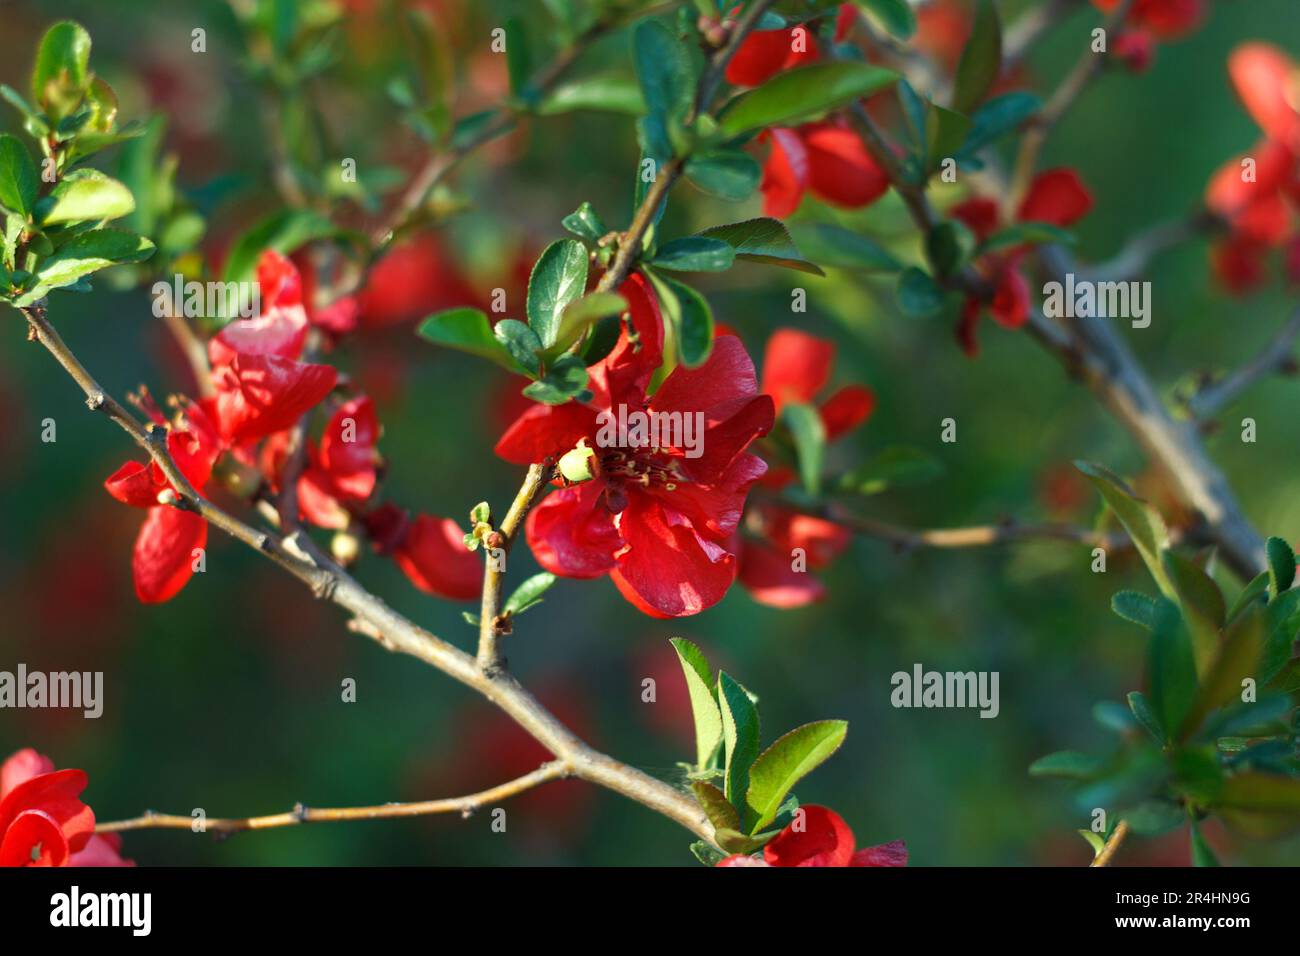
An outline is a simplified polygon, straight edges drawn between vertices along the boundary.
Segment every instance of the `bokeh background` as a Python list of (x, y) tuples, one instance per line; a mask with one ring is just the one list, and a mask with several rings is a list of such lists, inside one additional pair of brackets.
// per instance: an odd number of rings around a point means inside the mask
[[(668, 637), (686, 635), (761, 696), (765, 741), (804, 721), (835, 716), (851, 721), (846, 747), (797, 790), (801, 800), (837, 807), (863, 844), (905, 838), (915, 865), (1083, 865), (1091, 852), (1072, 830), (1088, 823), (1060, 783), (1029, 778), (1025, 768), (1047, 751), (1111, 747), (1090, 709), (1141, 685), (1145, 642), (1107, 609), (1112, 591), (1148, 585), (1141, 566), (1114, 556), (1106, 575), (1090, 573), (1086, 547), (1057, 541), (996, 549), (898, 554), (881, 541), (859, 538), (826, 574), (828, 600), (796, 612), (759, 607), (738, 585), (718, 607), (684, 621), (651, 621), (624, 602), (608, 582), (561, 581), (508, 639), (510, 666), (584, 736), (614, 755), (661, 776), (691, 753), (688, 709)], [(132, 596), (129, 553), (141, 513), (112, 502), (100, 482), (133, 452), (118, 429), (86, 412), (77, 391), (10, 313), (0, 324), (0, 668), (104, 670), (106, 706), (97, 722), (63, 711), (0, 711), (0, 754), (29, 745), (91, 775), (86, 798), (105, 821), (156, 809), (224, 816), (455, 795), (533, 768), (545, 755), (487, 706), (441, 674), (346, 632), (342, 615), (239, 546), (213, 535), (206, 570), (168, 605), (144, 608)], [(884, 285), (840, 272), (821, 280), (744, 264), (700, 286), (757, 358), (773, 328), (794, 323), (839, 344), (835, 383), (866, 382), (879, 397), (874, 418), (833, 451), (831, 468), (846, 467), (893, 443), (917, 446), (943, 461), (942, 478), (850, 504), (862, 513), (920, 528), (1000, 519), (1096, 521), (1100, 508), (1067, 464), (1084, 456), (1134, 476), (1157, 501), (1163, 500), (1129, 437), (1027, 337), (984, 323), (982, 357), (968, 361), (953, 342), (953, 310), (928, 321), (899, 316)], [(94, 36), (93, 66), (119, 90), (125, 119), (164, 112), (182, 188), (210, 220), (204, 248), (214, 256), (250, 223), (280, 207), (267, 178), (267, 144), (235, 19), (222, 2), (0, 2), (0, 81), (24, 89), (36, 40), (53, 19), (76, 17)], [(1236, 42), (1257, 37), (1300, 51), (1294, 0), (1212, 0), (1207, 24), (1188, 40), (1162, 47), (1150, 73), (1104, 75), (1049, 141), (1044, 164), (1077, 166), (1098, 202), (1079, 228), (1081, 257), (1105, 259), (1133, 232), (1192, 210), (1214, 168), (1258, 136), (1226, 85), (1225, 58)], [(301, 827), (215, 840), (175, 830), (127, 834), (125, 852), (142, 864), (691, 864), (688, 835), (635, 805), (580, 783), (564, 783), (508, 803), (508, 833), (491, 833), (489, 815)], [(578, 112), (534, 121), (465, 162), (439, 199), (448, 212), (411, 283), (418, 314), (503, 284), (519, 303), (529, 257), (561, 234), (559, 218), (589, 199), (612, 226), (626, 221), (637, 152), (630, 117)], [(379, 400), (389, 499), (459, 519), (482, 497), (503, 508), (520, 475), (493, 456), (511, 386), (486, 364), (418, 342), (410, 322), (367, 331), (332, 357)], [(1206, 241), (1192, 241), (1155, 261), (1153, 326), (1124, 334), (1166, 391), (1195, 369), (1227, 366), (1252, 354), (1293, 307), (1279, 284), (1242, 301), (1224, 297), (1208, 271)], [(395, 3), (352, 3), (340, 45), (347, 57), (316, 84), (341, 155), (358, 156), (360, 169), (412, 167), (420, 149), (383, 90), (411, 51)], [(1262, 532), (1300, 538), (1297, 384), (1280, 378), (1263, 382), (1230, 409), (1209, 444)], [(146, 382), (157, 395), (189, 388), (188, 374), (141, 292), (98, 291), (93, 296), (57, 293), (50, 313), (74, 349), (115, 395)], [(505, 87), (505, 62), (488, 51), (489, 31), (511, 13), (525, 19), (540, 61), (549, 40), (543, 3), (433, 3), (454, 56), (458, 114), (493, 103)], [(937, 670), (999, 670), (1002, 713), (892, 709), (889, 676), (918, 662)], [(474, 643), (460, 606), (417, 593), (388, 561), (368, 559), (356, 573), (400, 610), (464, 648)], [(1024, 82), (1048, 91), (1076, 56), (1099, 17), (1083, 3), (1030, 56)], [(662, 232), (665, 236), (758, 214), (759, 200), (730, 206), (680, 185)], [(848, 223), (890, 240), (910, 233), (892, 195), (861, 215), (837, 213), (807, 200), (798, 218)], [(1213, 828), (1208, 837), (1228, 862), (1273, 864), (1300, 861), (1300, 843), (1249, 844)], [(1120, 863), (1185, 863), (1183, 837), (1130, 841)], [(577, 72), (630, 71), (626, 31), (601, 41)], [(789, 289), (808, 288), (809, 312), (791, 316)], [(1236, 422), (1256, 419), (1259, 441), (1243, 445)], [(958, 419), (958, 443), (939, 442), (942, 418)], [(208, 53), (190, 53), (190, 30), (207, 29)], [(355, 678), (358, 701), (341, 703), (340, 681)], [(643, 678), (657, 679), (658, 703), (641, 701)], [(39, 441), (44, 418), (57, 421), (57, 442)], [(522, 547), (513, 580), (534, 570)], [(1027, 5), (999, 3), (1006, 20)]]

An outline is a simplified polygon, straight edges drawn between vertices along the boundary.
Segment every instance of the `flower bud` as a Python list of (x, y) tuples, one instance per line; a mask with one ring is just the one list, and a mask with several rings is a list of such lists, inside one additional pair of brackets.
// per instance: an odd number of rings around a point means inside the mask
[(594, 478), (596, 471), (595, 453), (590, 447), (579, 446), (562, 455), (558, 463), (558, 469), (561, 475), (567, 480), (574, 483), (584, 482)]
[(331, 553), (338, 562), (345, 566), (351, 566), (357, 559), (360, 552), (360, 542), (357, 536), (346, 531), (339, 531), (332, 536), (331, 543)]

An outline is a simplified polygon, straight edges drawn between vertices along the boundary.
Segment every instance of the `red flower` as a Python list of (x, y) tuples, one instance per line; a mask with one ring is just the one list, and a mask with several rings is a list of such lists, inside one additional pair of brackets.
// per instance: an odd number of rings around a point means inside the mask
[(251, 354), (239, 353), (228, 364), (214, 370), (213, 379), (216, 394), (206, 404), (225, 442), (233, 446), (255, 441), (294, 425), (303, 414), (321, 401), (333, 388), (337, 380), (337, 371), (330, 366), (298, 362), (272, 354)]
[(1266, 135), (1249, 155), (1252, 164), (1245, 164), (1246, 157), (1235, 157), (1217, 170), (1206, 189), (1206, 205), (1229, 223), (1229, 235), (1211, 247), (1211, 264), (1218, 278), (1232, 293), (1245, 293), (1265, 279), (1265, 261), (1271, 249), (1281, 246), (1292, 232), (1292, 215), (1288, 206), (1300, 206), (1300, 111), (1293, 105), (1295, 88), (1300, 72), (1286, 54), (1266, 43), (1248, 43), (1237, 48), (1229, 58), (1229, 74), (1238, 96)]
[(267, 250), (260, 257), (257, 266), (257, 279), (261, 302), (260, 314), (253, 318), (236, 319), (223, 327), (208, 343), (209, 358), (214, 367), (229, 364), (238, 354), (257, 355), (273, 355), (288, 359), (297, 359), (301, 354), (309, 324), (303, 301), (302, 281), (297, 269), (289, 259), (272, 250)]
[[(775, 504), (750, 506), (746, 512), (745, 528), (756, 536), (743, 538), (741, 553), (740, 580), (755, 601), (768, 606), (785, 609), (804, 606), (822, 599), (825, 595), (825, 586), (811, 571), (827, 567), (850, 543), (851, 535), (848, 530), (830, 521)], [(795, 570), (795, 555), (802, 556), (804, 570)]]
[[(1017, 222), (1041, 222), (1060, 227), (1072, 225), (1091, 210), (1094, 199), (1075, 171), (1066, 167), (1042, 171), (1032, 182), (1016, 213)], [(1018, 268), (1027, 248), (1020, 245), (1005, 252), (986, 254), (976, 264), (976, 268), (995, 288), (987, 307), (994, 320), (1006, 328), (1019, 328), (1027, 321), (1031, 304), (1030, 287)], [(996, 201), (982, 197), (973, 197), (951, 208), (948, 214), (967, 226), (978, 241), (982, 242), (994, 235), (1000, 224), (1000, 211)], [(980, 349), (975, 333), (986, 305), (975, 298), (968, 298), (964, 304), (957, 330), (958, 341), (968, 356), (975, 357)]]
[[(695, 614), (719, 601), (736, 577), (736, 557), (726, 546), (738, 524), (748, 489), (767, 469), (762, 460), (746, 452), (750, 442), (769, 431), (774, 417), (772, 399), (759, 393), (751, 360), (735, 336), (719, 336), (708, 360), (698, 369), (676, 368), (653, 395), (648, 394), (649, 379), (662, 360), (663, 326), (657, 303), (645, 280), (635, 274), (620, 288), (630, 307), (630, 322), (610, 356), (590, 368), (591, 402), (533, 407), (519, 417), (498, 442), (497, 453), (507, 460), (523, 465), (563, 454), (583, 443), (591, 451), (593, 479), (556, 491), (532, 511), (525, 526), (530, 547), (543, 568), (560, 575), (590, 579), (608, 573), (626, 599), (655, 617)], [(621, 411), (652, 419), (659, 414), (704, 422), (696, 458), (679, 446), (637, 447), (619, 439), (601, 444), (603, 413), (617, 417)]]
[(728, 83), (739, 86), (755, 87), (764, 83), (778, 72), (816, 61), (820, 54), (816, 41), (808, 27), (803, 25), (787, 29), (756, 31), (750, 33), (735, 52), (727, 66), (725, 77)]
[(380, 428), (372, 399), (359, 395), (341, 405), (327, 424), (318, 447), (308, 447), (309, 463), (299, 480), (298, 493), (301, 515), (322, 528), (342, 529), (348, 526), (351, 515), (349, 507), (364, 504), (374, 492), (378, 479), (379, 456), (375, 446), (379, 437)]
[(806, 805), (800, 808), (795, 820), (764, 846), (762, 858), (739, 855), (730, 856), (718, 863), (718, 867), (749, 866), (794, 867), (901, 867), (907, 864), (906, 844), (900, 840), (855, 851), (855, 837), (848, 825), (837, 813), (825, 807), (814, 805)]
[(483, 568), (479, 560), (465, 546), (463, 529), (452, 519), (421, 514), (407, 526), (398, 543), (392, 549), (392, 555), (403, 572), (418, 589), (450, 600), (466, 601), (479, 597), (483, 578)]
[[(1158, 41), (1169, 41), (1179, 39), (1198, 27), (1204, 13), (1202, 0), (1136, 0), (1126, 18), (1128, 26), (1147, 32)], [(1092, 0), (1094, 6), (1105, 13), (1117, 8), (1121, 0)]]
[[(105, 481), (105, 487), (112, 496), (125, 504), (149, 510), (135, 542), (132, 565), (136, 594), (142, 603), (158, 603), (168, 601), (183, 588), (193, 574), (194, 550), (206, 546), (207, 523), (199, 514), (159, 502), (159, 494), (175, 490), (155, 462), (143, 463), (131, 461), (124, 464)], [(199, 492), (208, 481), (221, 448), (217, 433), (200, 407), (189, 404), (168, 429), (167, 446), (172, 459), (192, 486)], [(156, 425), (166, 424), (157, 409), (150, 409)]]
[(116, 835), (94, 836), (94, 813), (79, 798), (87, 783), (85, 771), (72, 769), (56, 771), (52, 761), (29, 748), (11, 755), (0, 767), (0, 866), (134, 866), (120, 857), (120, 839)]
[(878, 165), (852, 130), (834, 121), (825, 121), (792, 128), (774, 127), (764, 132), (761, 138), (771, 142), (771, 150), (765, 164), (760, 188), (764, 197), (764, 214), (780, 218), (787, 217), (797, 209), (805, 193), (809, 191), (824, 202), (846, 208), (861, 208), (880, 198), (889, 188), (889, 177)]

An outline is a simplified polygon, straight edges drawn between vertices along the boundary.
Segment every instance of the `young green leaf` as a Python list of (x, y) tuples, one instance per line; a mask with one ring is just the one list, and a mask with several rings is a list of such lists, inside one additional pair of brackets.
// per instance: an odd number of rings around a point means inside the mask
[(225, 281), (248, 281), (253, 277), (258, 259), (265, 250), (271, 249), (286, 255), (313, 241), (338, 235), (339, 229), (324, 216), (313, 211), (289, 209), (274, 214), (260, 221), (240, 237), (231, 248), (223, 272)]
[(719, 128), (723, 136), (729, 138), (772, 125), (782, 125), (844, 105), (888, 87), (897, 80), (897, 73), (864, 63), (851, 61), (838, 61), (813, 64), (779, 73), (761, 86), (741, 95), (730, 103), (720, 119)]
[(757, 757), (749, 770), (749, 784), (746, 797), (746, 833), (755, 834), (774, 820), (787, 795), (798, 782), (837, 751), (846, 737), (848, 722), (840, 720), (828, 720), (806, 724), (780, 737)]
[(1083, 461), (1075, 461), (1073, 465), (1093, 483), (1124, 526), (1147, 567), (1164, 595), (1176, 600), (1177, 594), (1163, 566), (1160, 555), (1167, 542), (1168, 534), (1163, 519), (1153, 507), (1135, 496), (1125, 483), (1103, 466)]
[(631, 78), (618, 75), (603, 75), (587, 77), (558, 85), (542, 100), (537, 109), (539, 115), (548, 116), (583, 110), (639, 115), (645, 112), (646, 106), (639, 84)]
[(646, 273), (650, 278), (662, 309), (675, 333), (678, 357), (685, 367), (697, 367), (705, 362), (711, 352), (714, 338), (714, 322), (711, 310), (703, 296), (693, 288), (661, 274), (656, 269), (646, 268)]
[(542, 602), (544, 593), (558, 580), (554, 574), (547, 572), (541, 572), (530, 577), (521, 583), (510, 596), (503, 606), (503, 612), (508, 614), (517, 615)]
[(1186, 558), (1168, 549), (1161, 551), (1161, 561), (1167, 575), (1176, 592), (1188, 625), (1196, 661), (1198, 674), (1204, 674), (1219, 644), (1218, 636), (1226, 618), (1226, 607), (1222, 594), (1217, 585), (1205, 571)]
[(1227, 612), (1227, 619), (1229, 623), (1233, 620), (1249, 606), (1266, 603), (1271, 579), (1270, 571), (1263, 571), (1251, 580), (1242, 590)]
[(108, 221), (127, 215), (135, 209), (135, 202), (130, 190), (120, 182), (94, 169), (79, 169), (70, 173), (51, 190), (50, 194), (36, 203), (37, 218), (44, 225), (86, 221)]
[(633, 51), (634, 65), (648, 114), (665, 127), (670, 120), (683, 117), (691, 107), (695, 82), (695, 67), (689, 52), (682, 42), (663, 24), (653, 19), (646, 19), (637, 24), (633, 34)]
[(931, 103), (927, 112), (926, 123), (926, 170), (933, 170), (946, 158), (955, 158), (971, 127), (971, 120), (966, 116)]
[(723, 671), (718, 674), (717, 695), (722, 721), (725, 760), (724, 764), (725, 796), (734, 805), (739, 805), (748, 790), (750, 768), (759, 753), (759, 717), (751, 698), (742, 686)]
[(1122, 618), (1139, 625), (1149, 630), (1154, 626), (1154, 617), (1155, 599), (1135, 590), (1124, 590), (1112, 595), (1111, 606), (1113, 612)]
[(54, 24), (45, 33), (40, 43), (31, 79), (31, 88), (34, 101), (45, 109), (52, 120), (57, 121), (75, 109), (91, 81), (89, 66), (92, 39), (81, 25), (73, 21), (66, 20)]
[(530, 277), (527, 292), (527, 312), (530, 325), (546, 349), (552, 347), (558, 338), (563, 310), (569, 303), (582, 296), (587, 282), (588, 260), (586, 248), (578, 241), (569, 239), (555, 241), (545, 249), (535, 264)]
[(1147, 698), (1143, 693), (1135, 691), (1129, 693), (1126, 698), (1131, 711), (1138, 722), (1156, 741), (1162, 744), (1166, 742), (1166, 734), (1160, 719)]
[(540, 376), (542, 344), (536, 333), (528, 325), (513, 319), (505, 319), (498, 322), (493, 329), (493, 335), (503, 346), (517, 365), (531, 376), (535, 377)]
[(513, 95), (524, 98), (530, 74), (531, 64), (526, 34), (522, 21), (515, 17), (509, 17), (504, 22), (507, 68), (510, 90)]
[(956, 220), (946, 220), (935, 226), (926, 236), (927, 256), (934, 267), (937, 275), (948, 278), (958, 272), (971, 255), (976, 244), (974, 235), (965, 225)]
[(578, 340), (589, 326), (607, 317), (615, 317), (627, 310), (628, 304), (625, 298), (617, 293), (601, 292), (593, 292), (569, 303), (563, 310), (560, 321), (560, 326), (555, 344), (546, 352), (550, 356), (566, 350)]
[(999, 96), (983, 104), (971, 117), (972, 123), (970, 131), (960, 151), (960, 158), (970, 157), (1018, 127), (1042, 108), (1042, 100), (1038, 95), (1023, 91), (1016, 91)]
[(691, 843), (689, 848), (698, 861), (708, 867), (714, 867), (728, 854), (701, 840)]
[(565, 354), (561, 356), (550, 364), (541, 380), (531, 383), (521, 391), (524, 395), (536, 401), (549, 405), (560, 405), (572, 400), (588, 400), (592, 395), (586, 387), (589, 380), (589, 375), (583, 362), (574, 356)]
[(0, 205), (25, 217), (30, 215), (39, 192), (39, 177), (35, 164), (23, 143), (11, 134), (1, 134), (0, 139)]
[(590, 203), (584, 201), (577, 209), (562, 220), (563, 227), (570, 232), (594, 244), (606, 235), (609, 231)]
[(679, 659), (687, 685), (694, 721), (697, 751), (697, 767), (702, 770), (707, 769), (712, 763), (722, 743), (723, 737), (722, 719), (717, 701), (713, 673), (703, 653), (698, 646), (682, 638), (674, 638), (670, 641)]
[(738, 812), (727, 800), (723, 792), (714, 785), (706, 781), (694, 781), (690, 786), (705, 813), (716, 829), (741, 830), (741, 822)]
[(943, 465), (939, 460), (915, 448), (892, 446), (884, 449), (862, 465), (843, 476), (838, 483), (842, 490), (850, 490), (862, 495), (875, 495), (893, 488), (908, 486), (932, 480), (943, 473)]
[(487, 317), (482, 311), (469, 307), (461, 307), (434, 314), (425, 318), (418, 327), (417, 334), (430, 342), (485, 358), (512, 372), (519, 373), (524, 371), (500, 340), (496, 338)]
[(1077, 751), (1060, 751), (1040, 758), (1030, 765), (1028, 773), (1032, 776), (1059, 777), (1081, 780), (1091, 779), (1101, 770), (1102, 764), (1097, 758)]
[(123, 230), (106, 228), (94, 230), (77, 235), (52, 255), (41, 261), (36, 273), (36, 285), (15, 301), (15, 306), (24, 307), (43, 297), (51, 290), (76, 284), (86, 276), (114, 265), (142, 261), (154, 253), (154, 246), (149, 240)]
[(1240, 699), (1243, 678), (1255, 676), (1258, 662), (1265, 640), (1265, 615), (1260, 611), (1239, 618), (1226, 632), (1221, 642), (1216, 641), (1211, 659), (1205, 668), (1196, 697), (1179, 730), (1179, 740), (1185, 740), (1200, 727), (1209, 714)]
[(1195, 867), (1219, 867), (1220, 864), (1213, 850), (1205, 839), (1197, 822), (1193, 819), (1190, 823), (1190, 837), (1192, 862)]

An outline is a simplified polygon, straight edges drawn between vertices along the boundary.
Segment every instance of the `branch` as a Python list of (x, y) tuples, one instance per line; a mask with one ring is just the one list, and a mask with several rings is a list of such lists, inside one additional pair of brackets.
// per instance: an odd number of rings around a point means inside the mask
[(1223, 219), (1206, 210), (1201, 210), (1189, 216), (1157, 225), (1133, 237), (1110, 259), (1078, 270), (1076, 278), (1093, 282), (1110, 281), (1131, 281), (1144, 273), (1156, 255), (1199, 236), (1211, 234), (1223, 229)]
[(1089, 867), (1105, 867), (1109, 865), (1123, 843), (1129, 831), (1129, 826), (1126, 820), (1121, 820), (1102, 849), (1096, 856)]
[[(548, 782), (568, 778), (572, 773), (565, 762), (558, 760), (543, 765), (530, 773), (495, 787), (465, 796), (413, 803), (389, 803), (375, 806), (336, 808), (310, 808), (298, 803), (290, 812), (249, 818), (220, 818), (203, 820), (203, 832), (222, 834), (299, 825), (309, 823), (399, 818), (458, 812), (467, 818), (486, 805), (511, 797)], [(165, 814), (147, 811), (139, 817), (95, 825), (96, 834), (147, 829), (193, 829), (196, 819), (189, 816)]]
[(1259, 380), (1274, 373), (1293, 374), (1297, 371), (1294, 353), (1297, 338), (1300, 338), (1300, 309), (1297, 309), (1283, 326), (1254, 357), (1236, 370), (1196, 392), (1186, 403), (1187, 409), (1194, 418), (1202, 420), (1212, 417), (1232, 402)]
[(281, 539), (253, 529), (198, 494), (167, 453), (167, 428), (153, 424), (146, 429), (89, 374), (47, 320), (43, 303), (22, 310), (32, 334), (54, 357), (86, 394), (89, 408), (106, 414), (148, 452), (177, 491), (177, 505), (199, 513), (211, 524), (274, 561), (310, 587), (315, 595), (348, 611), (354, 618), (350, 629), (371, 638), (390, 651), (415, 657), (434, 667), (493, 702), (567, 767), (573, 776), (610, 789), (667, 817), (706, 841), (713, 842), (714, 829), (693, 797), (593, 749), (567, 728), (508, 673), (482, 671), (475, 658), (415, 624), (369, 592), (332, 560), (318, 553), (308, 537), (300, 532)]
[(1003, 69), (1011, 69), (1019, 65), (1043, 34), (1052, 28), (1079, 5), (1080, 0), (1045, 0), (1033, 5), (1008, 26), (1004, 36)]
[(990, 546), (1036, 539), (1072, 541), (1110, 550), (1120, 550), (1132, 546), (1127, 535), (1058, 523), (1022, 523), (1012, 520), (985, 525), (931, 529), (914, 529), (851, 513), (833, 506), (827, 513), (827, 518), (859, 534), (883, 540), (901, 551), (923, 548), (954, 549)]
[[(501, 619), (500, 610), (503, 584), (506, 566), (505, 557), (514, 541), (528, 511), (544, 493), (554, 473), (551, 463), (547, 461), (529, 466), (526, 477), (500, 526), (488, 538), (480, 616), (480, 633), (476, 664), (487, 673), (494, 673), (502, 669), (505, 663), (497, 646), (497, 638), (507, 633), (507, 624)], [(500, 559), (492, 552), (497, 548), (500, 552)]]

